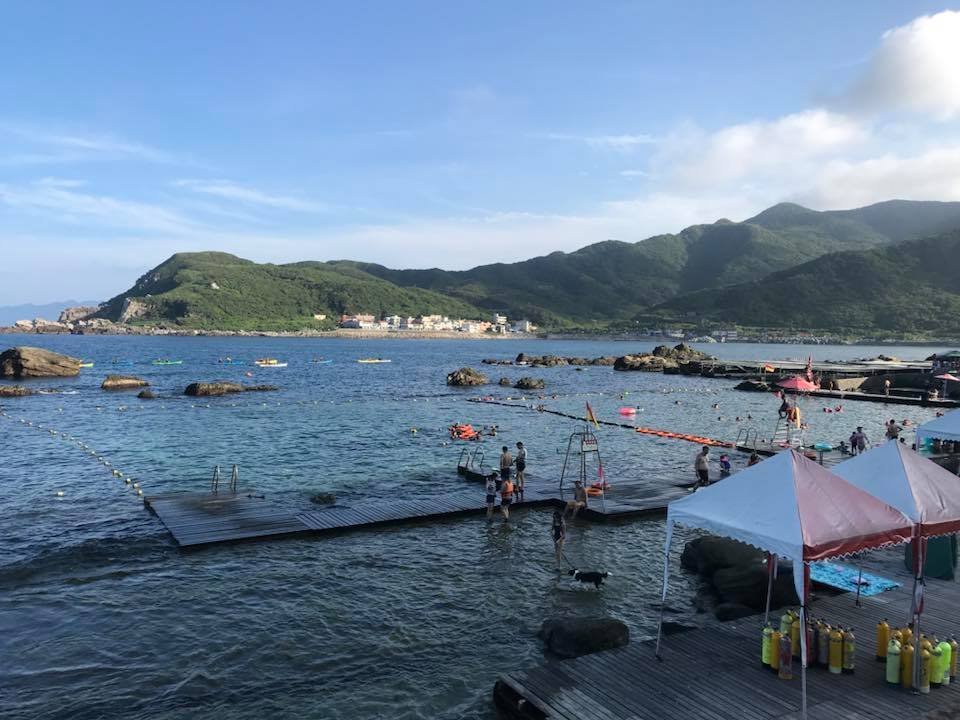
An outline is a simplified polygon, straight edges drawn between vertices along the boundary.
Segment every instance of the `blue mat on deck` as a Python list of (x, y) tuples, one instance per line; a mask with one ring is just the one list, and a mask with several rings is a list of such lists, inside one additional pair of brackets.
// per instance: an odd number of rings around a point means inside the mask
[(810, 563), (810, 577), (813, 581), (843, 590), (856, 593), (858, 578), (861, 580), (860, 595), (866, 597), (872, 596), (900, 586), (900, 583), (864, 572), (860, 576), (860, 571), (856, 568), (836, 563), (826, 562)]

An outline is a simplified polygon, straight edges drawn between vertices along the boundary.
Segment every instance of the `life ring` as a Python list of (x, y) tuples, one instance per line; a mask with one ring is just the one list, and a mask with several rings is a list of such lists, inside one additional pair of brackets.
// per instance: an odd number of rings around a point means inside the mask
[(593, 496), (598, 496), (603, 495), (603, 490), (599, 488), (589, 487), (586, 491), (588, 495)]
[(625, 416), (632, 416), (637, 414), (637, 410), (635, 408), (627, 407), (621, 407), (619, 410), (619, 414)]

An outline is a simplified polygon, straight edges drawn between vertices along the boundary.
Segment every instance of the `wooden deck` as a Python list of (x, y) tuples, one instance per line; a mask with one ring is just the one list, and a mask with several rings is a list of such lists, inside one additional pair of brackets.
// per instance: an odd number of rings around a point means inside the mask
[[(464, 481), (460, 481), (458, 491), (448, 496), (426, 497), (410, 500), (365, 501), (354, 504), (339, 504), (302, 512), (282, 507), (246, 491), (234, 493), (222, 491), (218, 494), (187, 492), (145, 497), (144, 503), (163, 523), (179, 546), (188, 547), (227, 542), (301, 535), (317, 535), (414, 522), (435, 521), (485, 513), (483, 487), (476, 483), (468, 484), (476, 493), (462, 493)], [(667, 503), (686, 493), (680, 488), (668, 488), (654, 494), (626, 484), (610, 493), (606, 498), (590, 498), (588, 506), (577, 516), (592, 521), (616, 520), (665, 512)], [(561, 494), (555, 484), (529, 478), (523, 501), (514, 501), (510, 510), (540, 507), (562, 507), (570, 497), (570, 491)]]
[(891, 393), (889, 396), (881, 393), (869, 393), (858, 391), (820, 390), (798, 392), (787, 389), (788, 394), (799, 394), (814, 397), (845, 401), (862, 401), (901, 405), (908, 405), (935, 408), (950, 409), (960, 406), (960, 401), (949, 399), (928, 399), (923, 391), (908, 395)]
[[(636, 642), (624, 648), (584, 656), (571, 660), (550, 662), (530, 670), (502, 674), (494, 689), (494, 699), (504, 716), (523, 719), (598, 720), (648, 719), (653, 720), (727, 719), (768, 720), (799, 720), (801, 704), (799, 662), (794, 660), (794, 679), (784, 682), (759, 664), (762, 615), (727, 623), (710, 622), (706, 627), (663, 638), (661, 662), (654, 657), (653, 642)], [(814, 598), (810, 613), (832, 623), (854, 628), (857, 635), (856, 670), (852, 675), (834, 675), (819, 667), (807, 670), (809, 720), (859, 719), (864, 720), (912, 720), (934, 710), (960, 707), (960, 682), (920, 695), (885, 685), (883, 664), (875, 661), (875, 627), (881, 618), (904, 625), (910, 608), (910, 579), (902, 564), (892, 560), (869, 570), (904, 583), (901, 588), (861, 600), (862, 607), (856, 607), (852, 593)], [(923, 630), (941, 637), (960, 632), (960, 586), (952, 582), (928, 580)]]

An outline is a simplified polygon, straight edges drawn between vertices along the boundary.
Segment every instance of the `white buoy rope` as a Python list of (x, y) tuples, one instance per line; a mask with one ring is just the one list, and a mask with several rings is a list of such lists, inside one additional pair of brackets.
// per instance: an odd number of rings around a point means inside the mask
[[(105, 456), (101, 454), (80, 439), (71, 434), (38, 424), (21, 417), (19, 423), (27, 427), (32, 427), (38, 430), (46, 430), (51, 437), (58, 437), (63, 440), (74, 444), (82, 453), (99, 461), (105, 468), (110, 470), (111, 477), (123, 480), (125, 485), (135, 490), (137, 497), (143, 497), (143, 490), (139, 481), (119, 469), (112, 466), (112, 462)], [(6, 411), (0, 408), (0, 417), (14, 421)], [(62, 498), (65, 494), (63, 490), (55, 490), (55, 497)]]

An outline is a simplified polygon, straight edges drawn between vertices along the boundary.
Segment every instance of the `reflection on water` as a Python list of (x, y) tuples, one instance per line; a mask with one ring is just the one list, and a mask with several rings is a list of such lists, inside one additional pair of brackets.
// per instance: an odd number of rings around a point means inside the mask
[[(497, 673), (540, 662), (544, 655), (535, 634), (545, 617), (607, 613), (627, 621), (635, 637), (652, 631), (662, 563), (663, 523), (657, 519), (604, 525), (573, 523), (565, 550), (572, 563), (614, 572), (601, 591), (573, 585), (554, 568), (548, 511), (513, 512), (509, 525), (482, 517), (356, 533), (322, 539), (249, 543), (180, 553), (130, 488), (73, 443), (17, 422), (20, 418), (73, 435), (142, 483), (146, 493), (206, 488), (213, 465), (240, 465), (241, 482), (280, 506), (308, 508), (311, 494), (332, 491), (341, 502), (467, 494), (481, 498), (482, 488), (464, 482), (453, 472), (460, 446), (451, 444), (445, 427), (455, 421), (499, 425), (501, 435), (486, 442), (492, 460), (501, 444), (523, 440), (529, 449), (530, 473), (556, 478), (573, 421), (527, 410), (464, 402), (476, 392), (454, 392), (442, 383), (446, 372), (486, 357), (513, 357), (518, 351), (591, 356), (644, 349), (640, 344), (526, 341), (362, 342), (297, 339), (29, 337), (29, 341), (95, 361), (79, 378), (37, 382), (57, 393), (5, 402), (10, 418), (0, 420), (1, 484), (0, 518), (0, 714), (14, 718), (226, 718), (492, 717), (490, 690)], [(729, 439), (746, 423), (772, 428), (777, 404), (768, 396), (734, 392), (729, 381), (613, 371), (602, 367), (542, 369), (489, 367), (490, 378), (536, 375), (547, 380), (546, 398), (525, 400), (579, 415), (587, 398), (599, 416), (619, 422), (621, 406), (638, 407), (637, 424)], [(639, 480), (654, 490), (692, 475), (693, 445), (605, 427), (599, 431), (607, 478)], [(840, 440), (861, 423), (879, 440), (886, 406), (851, 402), (842, 413), (821, 413), (819, 403), (806, 401), (813, 439)], [(189, 381), (221, 379), (280, 384), (280, 392), (205, 399), (178, 395)], [(151, 402), (98, 390), (103, 375), (115, 369), (147, 378), (161, 397)], [(805, 357), (808, 348), (723, 345), (709, 350), (727, 357)], [(266, 355), (289, 362), (285, 370), (216, 363), (226, 355), (245, 361)], [(877, 354), (877, 349), (811, 347), (816, 359)], [(683, 606), (697, 581), (678, 572), (673, 604)], [(927, 420), (930, 410), (895, 407), (896, 419)], [(355, 359), (371, 355), (392, 358), (390, 365), (360, 365)], [(883, 349), (903, 357), (923, 357), (934, 349)], [(155, 356), (185, 360), (181, 366), (152, 366)], [(483, 392), (520, 397), (519, 391), (492, 387)], [(308, 362), (320, 354), (335, 361), (325, 366)]]

